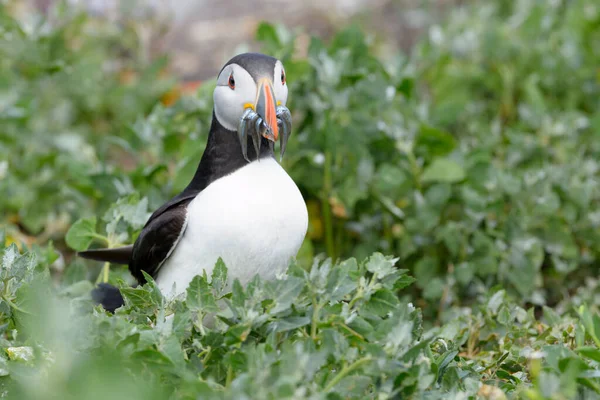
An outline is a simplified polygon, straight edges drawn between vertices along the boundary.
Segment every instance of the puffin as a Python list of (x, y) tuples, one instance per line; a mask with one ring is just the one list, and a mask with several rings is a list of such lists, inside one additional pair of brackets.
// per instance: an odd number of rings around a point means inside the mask
[[(291, 115), (287, 106), (288, 90), (285, 68), (279, 59), (260, 53), (243, 53), (232, 58), (220, 69), (213, 95), (214, 104), (211, 124), (206, 146), (195, 173), (187, 187), (152, 213), (133, 245), (108, 249), (93, 249), (77, 253), (83, 258), (126, 265), (139, 284), (147, 283), (143, 271), (152, 277), (163, 295), (171, 298), (183, 294), (194, 277), (205, 273), (210, 276), (220, 257), (228, 269), (228, 285), (237, 278), (243, 286), (257, 274), (263, 279), (273, 279), (286, 270), (290, 262), (297, 254), (307, 232), (308, 218), (306, 204), (298, 187), (280, 164), (291, 130)], [(124, 303), (118, 288), (108, 284), (99, 284), (92, 293), (92, 298), (112, 313)], [(275, 157), (274, 144), (280, 138), (280, 160)]]

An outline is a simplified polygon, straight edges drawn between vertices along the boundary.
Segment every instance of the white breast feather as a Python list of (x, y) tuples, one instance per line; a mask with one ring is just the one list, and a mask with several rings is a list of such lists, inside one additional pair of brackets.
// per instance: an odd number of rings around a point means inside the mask
[(175, 295), (184, 292), (194, 276), (202, 274), (204, 269), (209, 277), (219, 256), (223, 259), (227, 267), (230, 282), (237, 278), (245, 285), (256, 273), (269, 280), (287, 267), (291, 258), (296, 256), (307, 230), (308, 220), (306, 205), (295, 183), (273, 158), (253, 162), (229, 175), (214, 182), (205, 189), (188, 205), (187, 226), (175, 249), (159, 271), (155, 281), (164, 295)]

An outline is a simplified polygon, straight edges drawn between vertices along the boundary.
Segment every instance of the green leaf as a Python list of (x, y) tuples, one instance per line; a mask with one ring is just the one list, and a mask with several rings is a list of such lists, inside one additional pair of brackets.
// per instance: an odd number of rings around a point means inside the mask
[(243, 307), (245, 303), (247, 297), (243, 287), (239, 281), (238, 279), (235, 279), (233, 283), (232, 296), (232, 302), (234, 306), (239, 307)]
[(261, 22), (258, 26), (256, 33), (256, 40), (260, 42), (264, 42), (271, 46), (276, 46), (280, 44), (278, 36), (274, 25), (266, 22)]
[(415, 152), (419, 155), (429, 160), (438, 157), (444, 156), (450, 153), (456, 146), (456, 139), (449, 133), (425, 124), (421, 124), (418, 134), (415, 141)]
[(219, 257), (212, 273), (211, 280), (211, 285), (214, 291), (217, 298), (220, 298), (224, 293), (226, 288), (227, 282), (227, 269), (224, 262), (221, 257)]
[(125, 301), (135, 308), (143, 310), (155, 309), (158, 305), (153, 297), (151, 292), (141, 286), (136, 288), (121, 288), (120, 291)]
[(600, 349), (593, 347), (581, 347), (576, 349), (577, 352), (582, 356), (597, 362), (600, 362)]
[(437, 277), (432, 279), (424, 286), (423, 295), (426, 299), (431, 300), (436, 300), (441, 298), (443, 294), (444, 290), (444, 281), (440, 278)]
[(424, 171), (421, 177), (422, 182), (442, 182), (453, 183), (461, 181), (465, 178), (466, 175), (463, 167), (453, 160), (445, 158), (436, 158)]
[(132, 354), (131, 361), (142, 365), (146, 364), (150, 366), (171, 367), (173, 363), (166, 355), (159, 351), (154, 349), (147, 349), (139, 351)]
[(474, 276), (474, 270), (475, 268), (473, 264), (464, 262), (457, 265), (455, 271), (455, 275), (458, 282), (464, 285), (466, 285), (470, 283)]
[(410, 174), (406, 171), (398, 166), (389, 164), (382, 164), (377, 170), (373, 179), (372, 184), (374, 189), (383, 196), (395, 198), (407, 192), (411, 188), (412, 184)]
[(374, 274), (377, 279), (381, 279), (390, 274), (395, 272), (394, 264), (398, 260), (391, 257), (387, 257), (380, 253), (374, 253), (368, 260), (365, 265), (366, 269), (370, 272)]
[(497, 314), (498, 311), (501, 305), (503, 304), (505, 295), (505, 291), (503, 290), (499, 290), (491, 296), (489, 300), (488, 299), (487, 307), (493, 315)]
[(303, 279), (290, 276), (286, 278), (288, 279), (276, 281), (275, 286), (276, 295), (274, 296), (275, 306), (269, 313), (273, 314), (288, 310), (304, 288), (305, 283)]
[(381, 289), (374, 293), (369, 300), (365, 305), (365, 308), (368, 313), (372, 313), (378, 316), (382, 317), (386, 315), (395, 311), (398, 307), (400, 303), (397, 297), (390, 291), (386, 289)]
[(186, 303), (189, 309), (193, 311), (198, 311), (205, 313), (215, 312), (219, 310), (212, 292), (205, 276), (196, 275), (192, 280), (187, 289)]
[(415, 282), (417, 282), (415, 278), (405, 273), (400, 276), (400, 277), (394, 284), (394, 290), (398, 291), (403, 289), (409, 286)]
[(326, 288), (327, 299), (332, 302), (336, 302), (342, 300), (347, 295), (357, 288), (357, 283), (348, 276), (348, 269), (341, 265), (336, 265), (332, 270), (328, 277)]
[(294, 317), (289, 317), (277, 320), (270, 323), (268, 330), (271, 332), (284, 332), (294, 330), (299, 328), (305, 326), (309, 325), (311, 321), (308, 316), (296, 316)]
[(509, 310), (507, 306), (506, 305), (502, 305), (499, 310), (497, 318), (499, 323), (503, 325), (507, 325), (512, 322), (511, 321), (511, 315)]
[(441, 226), (436, 233), (436, 239), (443, 241), (446, 246), (453, 256), (459, 255), (458, 254), (465, 241), (464, 236), (462, 236), (461, 225), (453, 221), (449, 221), (446, 225)]
[(5, 350), (10, 360), (15, 361), (26, 362), (26, 363), (34, 361), (34, 349), (28, 346), (22, 346), (18, 347), (9, 347)]
[(2, 265), (3, 271), (2, 271), (6, 278), (13, 278), (18, 281), (25, 280), (28, 274), (34, 269), (37, 264), (35, 253), (29, 252), (20, 255), (17, 245), (13, 244), (5, 250)]
[(129, 227), (135, 230), (141, 229), (145, 224), (149, 217), (148, 208), (148, 199), (146, 198), (139, 199), (139, 195), (135, 193), (127, 197), (121, 198), (107, 211), (103, 217), (103, 220), (107, 222), (106, 228), (106, 232), (110, 235), (126, 232)]
[(560, 316), (552, 309), (546, 306), (543, 306), (543, 309), (544, 317), (549, 325), (551, 326), (559, 324), (561, 320)]
[(252, 329), (247, 325), (243, 324), (239, 324), (231, 327), (226, 331), (225, 338), (226, 344), (230, 345), (234, 345), (236, 344), (245, 342)]
[(449, 350), (438, 358), (437, 363), (438, 373), (438, 377), (442, 376), (443, 375), (445, 370), (458, 354), (458, 351), (454, 350)]
[(97, 221), (96, 217), (91, 217), (89, 218), (82, 218), (77, 221), (71, 226), (66, 235), (66, 242), (68, 246), (75, 250), (80, 251), (87, 249), (94, 239), (96, 235), (96, 227)]

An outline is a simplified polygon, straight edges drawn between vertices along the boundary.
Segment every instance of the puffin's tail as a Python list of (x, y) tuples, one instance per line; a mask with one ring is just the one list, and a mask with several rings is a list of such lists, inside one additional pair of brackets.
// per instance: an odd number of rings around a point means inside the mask
[(105, 283), (100, 283), (96, 288), (91, 291), (92, 298), (97, 304), (101, 304), (104, 309), (112, 313), (118, 308), (124, 305), (124, 301), (119, 289), (112, 285)]
[(124, 247), (115, 248), (95, 249), (79, 252), (78, 251), (77, 255), (83, 258), (90, 259), (98, 261), (108, 262), (118, 264), (129, 264), (132, 255), (133, 249), (133, 245), (123, 246)]

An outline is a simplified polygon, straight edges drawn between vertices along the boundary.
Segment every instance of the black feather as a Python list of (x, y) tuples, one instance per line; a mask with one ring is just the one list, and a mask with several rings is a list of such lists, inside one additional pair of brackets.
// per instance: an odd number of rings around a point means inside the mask
[(166, 259), (183, 233), (187, 214), (187, 205), (192, 200), (188, 199), (178, 203), (157, 216), (150, 219), (140, 234), (134, 245), (132, 257), (129, 267), (131, 273), (142, 285), (146, 281), (142, 271), (144, 271), (153, 277), (155, 277), (163, 263)]
[(101, 304), (103, 308), (112, 313), (118, 308), (124, 305), (124, 301), (119, 289), (116, 287), (105, 283), (101, 283), (91, 292), (92, 298), (96, 304)]
[(125, 247), (102, 249), (94, 249), (78, 252), (77, 255), (83, 258), (90, 259), (98, 261), (107, 262), (118, 264), (128, 265), (132, 257), (133, 245), (123, 246)]

